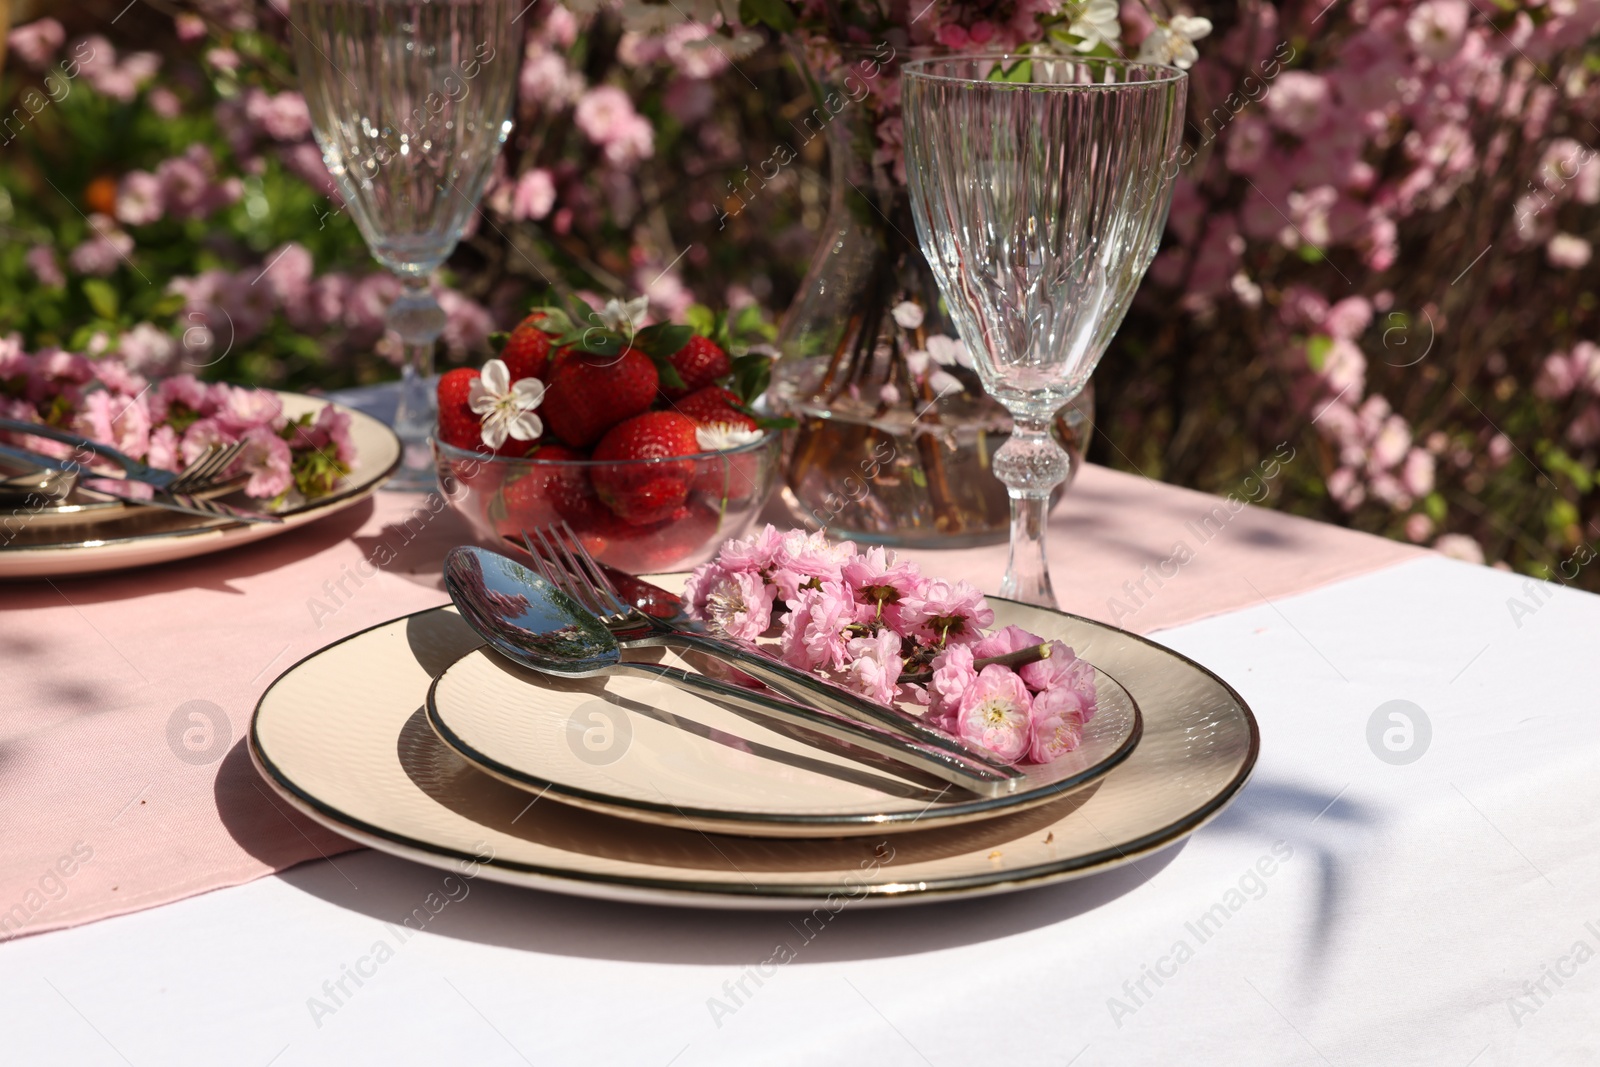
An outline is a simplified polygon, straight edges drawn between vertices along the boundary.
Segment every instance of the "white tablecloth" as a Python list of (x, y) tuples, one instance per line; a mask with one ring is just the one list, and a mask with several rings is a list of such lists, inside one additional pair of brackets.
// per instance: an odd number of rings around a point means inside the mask
[[(1254, 779), (1226, 814), (1184, 844), (1114, 873), (1019, 894), (921, 907), (844, 911), (808, 942), (784, 914), (702, 912), (602, 904), (475, 881), (447, 893), (443, 873), (366, 851), (134, 915), (0, 944), (0, 1063), (12, 1065), (584, 1064), (1029, 1064), (1426, 1065), (1430, 1067), (1600, 1064), (1600, 654), (1600, 599), (1441, 559), (1427, 559), (1156, 635), (1230, 680), (1260, 716), (1264, 745)], [(1414, 709), (1409, 752), (1404, 720), (1383, 721), (1406, 764), (1368, 732), (1375, 710), (1396, 699), (1416, 705), (1432, 727), (1426, 745)], [(433, 894), (455, 897), (403, 942), (398, 923)], [(758, 973), (781, 941), (795, 950), (791, 963)]]

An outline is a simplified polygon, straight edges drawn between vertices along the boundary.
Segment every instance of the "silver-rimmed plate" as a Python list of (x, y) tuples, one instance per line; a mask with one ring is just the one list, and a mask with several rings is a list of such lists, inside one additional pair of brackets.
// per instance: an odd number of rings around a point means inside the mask
[[(529, 672), (484, 647), (461, 658), (431, 685), (426, 703), (429, 724), (447, 745), (489, 774), (540, 795), (607, 814), (696, 830), (772, 837), (867, 836), (898, 828), (930, 829), (1027, 809), (1060, 797), (1110, 770), (1133, 750), (1140, 732), (1140, 710), (1125, 689), (1105, 672), (1097, 671), (1097, 709), (1078, 749), (1049, 764), (1021, 766), (1028, 779), (1009, 795), (986, 799), (863, 752), (853, 757), (807, 733), (740, 712), (646, 678), (557, 679)], [(662, 649), (651, 649), (664, 663), (693, 669), (694, 665)]]
[(432, 681), (482, 642), (449, 607), (386, 622), (322, 650), (281, 674), (258, 703), (249, 738), (252, 759), (266, 780), (293, 806), (341, 834), (380, 850), (446, 869), (464, 861), (481, 864), (481, 876), (512, 884), (592, 897), (672, 905), (737, 908), (808, 908), (832, 897), (874, 905), (1003, 892), (1073, 878), (1129, 862), (1177, 841), (1212, 819), (1241, 790), (1257, 758), (1260, 737), (1254, 718), (1234, 690), (1192, 661), (1140, 637), (1091, 621), (993, 599), (997, 625), (1012, 623), (1063, 639), (1125, 685), (1143, 713), (1143, 737), (1124, 762), (1079, 791), (1027, 811), (946, 828), (831, 839), (782, 839), (719, 835), (642, 823), (541, 799), (479, 770), (439, 740), (427, 723), (424, 705)]
[[(95, 509), (84, 523), (66, 522), (61, 514), (23, 506), (0, 511), (0, 579), (45, 578), (125, 569), (197, 556), (270, 537), (342, 511), (372, 494), (389, 478), (401, 460), (401, 444), (391, 429), (380, 421), (354, 409), (343, 408), (351, 416), (351, 435), (356, 454), (351, 471), (332, 494), (279, 511), (282, 524), (253, 524), (118, 504), (114, 509)], [(280, 392), (285, 414), (292, 418), (318, 411), (331, 401), (299, 394)], [(240, 506), (253, 506), (254, 502), (242, 501)]]

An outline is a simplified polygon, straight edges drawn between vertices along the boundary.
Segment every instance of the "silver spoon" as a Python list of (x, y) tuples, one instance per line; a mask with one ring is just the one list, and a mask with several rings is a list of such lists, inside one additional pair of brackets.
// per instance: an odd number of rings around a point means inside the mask
[(556, 677), (583, 678), (607, 675), (648, 678), (792, 727), (797, 727), (924, 771), (986, 798), (1010, 795), (1025, 778), (1001, 776), (961, 762), (957, 756), (881, 727), (768, 695), (682, 669), (661, 664), (623, 660), (617, 640), (597, 617), (527, 567), (503, 555), (472, 546), (452, 548), (444, 563), (445, 586), (464, 620), (499, 654), (527, 669)]

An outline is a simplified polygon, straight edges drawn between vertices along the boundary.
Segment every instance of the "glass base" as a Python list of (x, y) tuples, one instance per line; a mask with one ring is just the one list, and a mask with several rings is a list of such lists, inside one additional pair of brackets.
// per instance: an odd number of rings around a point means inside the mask
[(384, 490), (415, 492), (430, 492), (438, 489), (438, 474), (427, 435), (419, 441), (408, 441), (402, 436), (402, 460), (391, 479), (382, 486)]

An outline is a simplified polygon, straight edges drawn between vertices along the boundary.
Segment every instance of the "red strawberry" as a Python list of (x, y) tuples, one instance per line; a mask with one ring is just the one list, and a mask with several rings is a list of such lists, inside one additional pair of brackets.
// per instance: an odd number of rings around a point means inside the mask
[(473, 368), (455, 368), (442, 375), (437, 388), (438, 412), (438, 433), (440, 441), (458, 448), (475, 451), (482, 447), (480, 416), (467, 406), (471, 383), (480, 377), (480, 371)]
[(585, 353), (575, 353), (561, 360), (552, 375), (540, 411), (551, 431), (569, 445), (583, 448), (596, 441), (612, 427), (648, 409), (653, 401), (659, 384), (658, 374), (652, 361), (639, 350), (630, 349), (618, 356), (598, 356)]
[(511, 333), (498, 357), (506, 363), (512, 382), (529, 377), (544, 379), (549, 365), (550, 337), (539, 325), (546, 318), (542, 312), (534, 312), (526, 317)]
[[(520, 532), (552, 523), (561, 517), (556, 501), (564, 501), (576, 492), (587, 493), (588, 489), (583, 468), (575, 465), (569, 466), (565, 461), (585, 459), (583, 454), (560, 445), (548, 444), (539, 447), (533, 458), (542, 462), (528, 464), (521, 476), (504, 487), (502, 495), (506, 520), (499, 526), (502, 533), (520, 542)], [(581, 483), (580, 489), (571, 483)]]
[(593, 458), (608, 464), (594, 467), (590, 477), (600, 498), (620, 517), (633, 525), (643, 525), (671, 518), (684, 504), (696, 469), (693, 461), (640, 463), (625, 461), (660, 460), (699, 452), (695, 421), (675, 412), (651, 411), (629, 419), (611, 429), (595, 450)]
[(715, 386), (708, 386), (672, 402), (671, 407), (678, 412), (700, 423), (728, 421), (725, 416), (730, 413), (736, 413), (734, 406), (740, 402), (738, 396), (729, 390)]
[(683, 380), (683, 387), (665, 387), (662, 392), (671, 399), (682, 397), (711, 384), (717, 379), (727, 375), (731, 369), (730, 361), (724, 350), (708, 337), (695, 335), (677, 352), (668, 357), (669, 362)]

